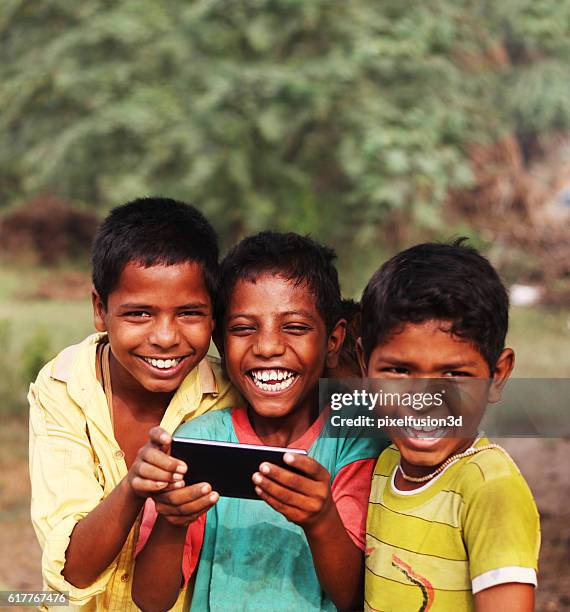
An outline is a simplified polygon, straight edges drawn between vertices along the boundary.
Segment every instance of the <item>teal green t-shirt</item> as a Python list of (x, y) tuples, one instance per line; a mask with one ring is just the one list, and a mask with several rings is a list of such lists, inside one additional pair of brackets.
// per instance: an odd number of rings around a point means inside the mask
[[(259, 610), (288, 611), (336, 610), (335, 606), (322, 589), (316, 574), (310, 549), (303, 530), (263, 501), (222, 497), (207, 514), (204, 537), (190, 610), (197, 611)], [(370, 439), (357, 437), (357, 432), (352, 430), (345, 436), (330, 438), (319, 433), (307, 453), (331, 473), (331, 483), (342, 468), (356, 461), (377, 457), (387, 445), (387, 440)], [(176, 436), (230, 442), (239, 442), (232, 420), (232, 409), (211, 412), (184, 424), (176, 432)]]

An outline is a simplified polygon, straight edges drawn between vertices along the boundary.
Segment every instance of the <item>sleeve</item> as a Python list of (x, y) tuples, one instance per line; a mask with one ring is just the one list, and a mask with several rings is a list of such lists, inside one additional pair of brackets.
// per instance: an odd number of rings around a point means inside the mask
[(50, 379), (48, 365), (40, 374), (36, 383), (31, 385), (28, 397), (30, 408), (29, 462), (32, 494), (31, 511), (32, 522), (42, 550), (42, 575), (46, 586), (57, 591), (68, 591), (71, 604), (84, 605), (94, 596), (104, 591), (115, 568), (114, 564), (108, 567), (94, 583), (85, 589), (79, 589), (66, 581), (62, 574), (71, 533), (78, 521), (87, 515), (103, 498), (103, 489), (98, 480), (93, 450), (86, 432), (83, 414), (67, 395), (66, 384)]
[(367, 511), (372, 475), (376, 461), (376, 459), (362, 459), (348, 465), (341, 469), (334, 480), (332, 486), (332, 495), (342, 522), (344, 526), (355, 545), (364, 551), (365, 545), (365, 532)]
[(522, 476), (513, 474), (484, 482), (467, 502), (464, 512), (464, 535), (469, 553), (470, 573), (474, 593), (498, 584), (514, 582), (537, 584), (536, 580), (540, 539), (539, 516), (531, 493)]

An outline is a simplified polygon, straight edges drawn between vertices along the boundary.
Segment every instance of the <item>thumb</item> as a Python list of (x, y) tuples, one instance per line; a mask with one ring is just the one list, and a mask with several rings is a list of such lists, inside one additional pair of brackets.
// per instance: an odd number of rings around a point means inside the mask
[(160, 427), (153, 427), (149, 432), (149, 439), (152, 445), (158, 448), (163, 452), (170, 455), (170, 449), (172, 438), (169, 432), (164, 429)]

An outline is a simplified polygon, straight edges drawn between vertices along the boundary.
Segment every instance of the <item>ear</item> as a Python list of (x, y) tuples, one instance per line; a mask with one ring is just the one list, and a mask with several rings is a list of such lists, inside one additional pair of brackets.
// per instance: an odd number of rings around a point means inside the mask
[(97, 291), (92, 286), (91, 296), (93, 311), (94, 325), (97, 331), (102, 332), (107, 331), (105, 319), (106, 310), (102, 301)]
[(362, 377), (366, 378), (368, 373), (367, 370), (368, 370), (365, 358), (361, 337), (358, 337), (356, 345), (357, 355), (360, 368)]
[(328, 369), (337, 367), (340, 353), (345, 338), (346, 330), (346, 319), (340, 319), (336, 324), (329, 335), (327, 343), (327, 349), (326, 366)]
[(503, 389), (514, 367), (515, 361), (515, 355), (513, 350), (509, 348), (505, 348), (500, 355), (494, 370), (489, 393), (489, 403), (495, 403), (500, 401)]

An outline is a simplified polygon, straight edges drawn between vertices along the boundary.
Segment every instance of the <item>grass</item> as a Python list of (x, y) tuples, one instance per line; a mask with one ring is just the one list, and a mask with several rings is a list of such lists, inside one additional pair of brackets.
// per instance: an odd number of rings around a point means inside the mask
[[(39, 269), (28, 266), (17, 266), (3, 265), (0, 274), (0, 341), (2, 345), (0, 365), (3, 375), (0, 381), (0, 414), (11, 414), (25, 412), (27, 387), (41, 366), (66, 346), (80, 340), (93, 330), (90, 311), (88, 288), (84, 296), (76, 300), (77, 290), (66, 300), (60, 290), (68, 271)], [(51, 288), (58, 290), (58, 300), (40, 299), (38, 295), (48, 295)], [(87, 274), (85, 275), (84, 286), (89, 287)]]
[(54, 354), (69, 344), (74, 343), (93, 331), (90, 302), (86, 300), (68, 302), (60, 301), (37, 301), (15, 300), (0, 301), (0, 320), (8, 323), (9, 337), (9, 350), (17, 352), (29, 343), (40, 331), (45, 332), (49, 335)]
[(514, 376), (529, 378), (570, 378), (570, 352), (568, 348), (570, 344), (570, 309), (549, 309), (542, 307), (533, 308), (512, 308), (511, 317), (510, 331), (506, 342), (514, 349), (516, 356), (516, 363)]
[[(0, 273), (0, 321), (7, 323), (10, 331), (10, 350), (16, 350), (24, 346), (34, 335), (38, 329), (47, 330), (53, 343), (53, 347), (56, 351), (84, 336), (92, 330), (90, 303), (90, 297), (87, 290), (83, 299), (68, 299), (60, 297), (53, 300), (34, 297), (39, 289), (51, 286), (57, 287), (67, 270), (57, 269), (46, 269), (23, 266), (16, 267), (2, 266)], [(85, 273), (85, 284), (88, 288), (88, 277)]]

